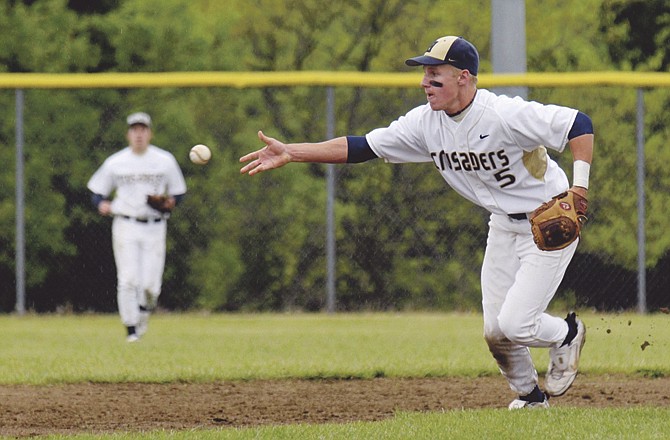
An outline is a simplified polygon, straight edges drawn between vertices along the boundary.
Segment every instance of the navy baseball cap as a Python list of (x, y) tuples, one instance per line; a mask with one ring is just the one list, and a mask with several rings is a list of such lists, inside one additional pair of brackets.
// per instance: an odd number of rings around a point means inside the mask
[(448, 64), (461, 69), (467, 69), (471, 74), (476, 76), (478, 72), (479, 60), (479, 56), (476, 48), (469, 42), (461, 37), (453, 36), (444, 36), (434, 41), (423, 55), (408, 59), (404, 62), (409, 66), (434, 65)]
[(142, 112), (138, 112), (132, 114), (127, 117), (127, 124), (130, 126), (137, 124), (141, 124), (147, 127), (151, 128), (152, 124), (151, 117), (146, 113)]

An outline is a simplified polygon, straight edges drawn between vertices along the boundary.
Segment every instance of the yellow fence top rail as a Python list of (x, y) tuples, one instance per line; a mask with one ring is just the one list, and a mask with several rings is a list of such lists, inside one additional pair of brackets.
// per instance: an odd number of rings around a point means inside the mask
[[(243, 88), (310, 86), (385, 87), (418, 87), (422, 77), (421, 71), (408, 73), (357, 72), (308, 71), (279, 71), (275, 72), (174, 72), (126, 73), (0, 73), (0, 88), (9, 89), (67, 89), (100, 88), (222, 87)], [(641, 88), (670, 87), (670, 73), (646, 72), (576, 72), (570, 73), (483, 74), (479, 74), (479, 86), (488, 88), (509, 86), (554, 87), (618, 86)]]

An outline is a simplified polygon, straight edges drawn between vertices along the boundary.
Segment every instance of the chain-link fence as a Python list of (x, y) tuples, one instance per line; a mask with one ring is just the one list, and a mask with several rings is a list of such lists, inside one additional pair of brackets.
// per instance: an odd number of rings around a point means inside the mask
[[(338, 166), (295, 164), (251, 178), (240, 175), (238, 157), (260, 146), (257, 129), (289, 142), (322, 140), (328, 135), (362, 134), (384, 125), (425, 101), (416, 75), (401, 74), (281, 76), (276, 84), (271, 77), (237, 73), (235, 83), (220, 84), (185, 82), (149, 74), (141, 81), (108, 86), (76, 83), (63, 86), (21, 86), (22, 114), (15, 113), (19, 95), (9, 88), (0, 97), (4, 114), (0, 137), (3, 166), (0, 194), (0, 225), (2, 229), (0, 312), (15, 310), (21, 294), (25, 310), (115, 311), (115, 271), (110, 234), (111, 219), (98, 216), (91, 205), (85, 182), (108, 155), (125, 146), (125, 115), (138, 109), (151, 113), (155, 122), (155, 144), (174, 153), (187, 179), (188, 195), (169, 220), (167, 265), (159, 306), (173, 310), (327, 310), (480, 309), (479, 272), (485, 244), (488, 214), (451, 191), (431, 164), (388, 165), (380, 161)], [(530, 84), (529, 99), (578, 108), (592, 116), (596, 129), (596, 148), (590, 188), (590, 221), (555, 301), (570, 307), (591, 307), (601, 310), (637, 309), (652, 311), (668, 307), (667, 207), (670, 172), (666, 166), (668, 128), (665, 109), (670, 99), (664, 83), (642, 95), (624, 74), (620, 84), (601, 84), (608, 75), (577, 78), (566, 88), (566, 76), (537, 76), (548, 84)], [(211, 146), (215, 158), (204, 168), (188, 162), (188, 149), (198, 142)], [(480, 87), (524, 83), (519, 78), (507, 79), (481, 75)], [(637, 189), (643, 171), (645, 219), (640, 225)], [(568, 151), (554, 157), (570, 175), (572, 159)], [(643, 141), (646, 165), (639, 169), (636, 148)], [(641, 138), (638, 117), (645, 119)], [(335, 251), (328, 253), (329, 236)], [(640, 254), (644, 268), (640, 277)]]

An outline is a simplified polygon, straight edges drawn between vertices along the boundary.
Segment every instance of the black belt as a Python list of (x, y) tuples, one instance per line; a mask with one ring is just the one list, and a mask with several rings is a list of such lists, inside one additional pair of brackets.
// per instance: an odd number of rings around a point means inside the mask
[(528, 218), (527, 214), (523, 213), (517, 213), (513, 214), (508, 214), (508, 217), (515, 220), (527, 220)]
[(151, 223), (160, 223), (163, 219), (162, 217), (150, 218), (152, 219), (146, 218), (142, 218), (132, 217), (124, 215), (120, 216), (127, 220), (132, 220), (141, 223), (146, 223), (144, 224)]

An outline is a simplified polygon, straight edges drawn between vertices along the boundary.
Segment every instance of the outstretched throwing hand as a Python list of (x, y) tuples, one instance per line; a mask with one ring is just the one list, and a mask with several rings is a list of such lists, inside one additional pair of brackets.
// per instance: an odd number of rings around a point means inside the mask
[(264, 142), (266, 146), (258, 150), (248, 154), (240, 158), (240, 162), (249, 162), (239, 171), (243, 174), (253, 175), (265, 171), (283, 166), (291, 161), (291, 157), (285, 144), (273, 138), (264, 135), (262, 131), (258, 131), (258, 135), (259, 139)]

